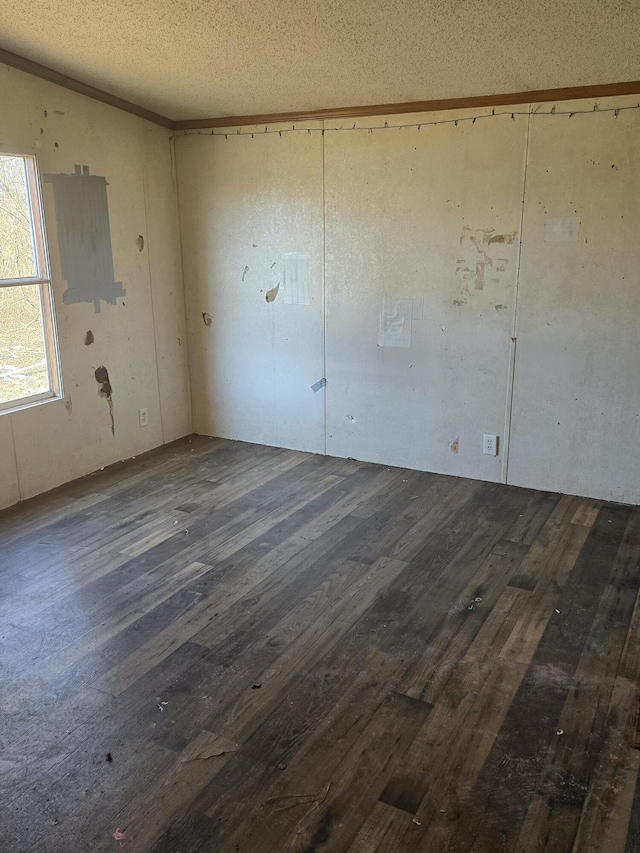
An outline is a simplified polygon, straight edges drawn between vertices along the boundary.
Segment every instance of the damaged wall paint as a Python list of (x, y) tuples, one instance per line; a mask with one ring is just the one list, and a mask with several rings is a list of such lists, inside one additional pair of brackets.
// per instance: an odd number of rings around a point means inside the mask
[(46, 174), (44, 180), (53, 185), (57, 232), (62, 276), (67, 282), (67, 289), (63, 295), (64, 303), (93, 302), (95, 311), (100, 313), (100, 301), (115, 305), (117, 298), (125, 296), (126, 292), (121, 283), (114, 281), (114, 272), (107, 195), (107, 182), (104, 176), (90, 175), (88, 166), (76, 165), (74, 174)]
[(94, 373), (96, 381), (100, 386), (99, 395), (105, 398), (108, 402), (111, 421), (111, 431), (113, 436), (115, 436), (115, 427), (113, 401), (113, 389), (110, 380), (108, 371), (106, 367), (101, 366), (95, 369)]
[(266, 303), (270, 303), (274, 302), (278, 294), (280, 287), (280, 281), (274, 288), (267, 291), (265, 297)]

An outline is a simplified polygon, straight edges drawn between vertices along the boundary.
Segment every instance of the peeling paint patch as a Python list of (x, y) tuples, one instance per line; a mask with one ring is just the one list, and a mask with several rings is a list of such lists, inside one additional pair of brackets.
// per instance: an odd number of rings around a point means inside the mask
[(474, 280), (474, 289), (479, 290), (483, 290), (485, 281), (485, 265), (486, 261), (477, 261), (476, 266)]
[(278, 294), (280, 287), (280, 281), (276, 286), (268, 291), (265, 296), (266, 303), (270, 303), (274, 302)]
[(243, 283), (245, 281), (245, 277), (248, 271), (249, 271), (249, 267), (247, 266), (245, 266), (242, 276), (242, 281)]
[(204, 324), (207, 326), (211, 326), (212, 324), (213, 317), (207, 312), (202, 312), (202, 316)]
[(105, 398), (108, 402), (111, 421), (111, 427), (112, 435), (115, 436), (115, 428), (113, 404), (113, 389), (110, 380), (108, 371), (106, 367), (102, 366), (95, 369), (95, 378), (100, 386), (99, 395)]
[(459, 437), (449, 443), (449, 447), (452, 452), (456, 454), (459, 452)]
[(503, 304), (496, 304), (495, 306), (495, 310), (498, 312), (502, 310), (506, 310), (507, 306)]
[(145, 243), (143, 235), (139, 235), (136, 240), (136, 244), (137, 246), (139, 251), (142, 252), (144, 248)]
[(453, 305), (460, 307), (466, 304), (466, 300), (460, 299), (454, 299), (453, 301)]
[(488, 244), (500, 243), (507, 244), (513, 244), (515, 237), (515, 231), (510, 233), (500, 234), (494, 234), (487, 239)]
[(93, 332), (90, 330), (88, 330), (85, 335), (84, 342), (84, 346), (88, 346), (94, 343), (95, 338)]
[(351, 425), (356, 423), (356, 419), (355, 417), (351, 415), (347, 415), (347, 419)]

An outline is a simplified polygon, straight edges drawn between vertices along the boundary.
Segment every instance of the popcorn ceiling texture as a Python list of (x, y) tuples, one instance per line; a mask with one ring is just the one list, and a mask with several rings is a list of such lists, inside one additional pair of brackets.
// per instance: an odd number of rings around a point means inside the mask
[(640, 54), (635, 43), (640, 26), (640, 4), (626, 0), (391, 0), (146, 0), (143, 4), (125, 0), (31, 0), (27, 15), (22, 0), (0, 0), (1, 46), (175, 119), (276, 112), (490, 94), (533, 89), (628, 81), (640, 78)]

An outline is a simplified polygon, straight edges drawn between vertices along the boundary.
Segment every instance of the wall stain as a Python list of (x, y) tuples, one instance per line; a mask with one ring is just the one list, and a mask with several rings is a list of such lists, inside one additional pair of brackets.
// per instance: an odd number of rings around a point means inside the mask
[(457, 454), (459, 451), (459, 437), (452, 441), (449, 445), (450, 449), (453, 453)]
[(456, 299), (453, 300), (453, 305), (460, 307), (466, 304), (466, 300)]
[(202, 315), (204, 324), (207, 326), (211, 326), (213, 318), (212, 317), (208, 312), (203, 312)]
[(274, 302), (278, 294), (280, 286), (280, 281), (274, 288), (266, 292), (265, 298), (268, 303)]
[(249, 267), (247, 266), (245, 266), (242, 276), (242, 281), (243, 283), (245, 281), (245, 277), (248, 271), (249, 271)]
[(65, 396), (64, 403), (65, 407), (68, 414), (70, 417), (72, 414), (72, 400), (70, 396), (66, 397)]
[(88, 330), (85, 335), (84, 342), (85, 346), (88, 346), (94, 343), (95, 338), (93, 332), (90, 330)]
[(487, 239), (488, 244), (501, 243), (512, 244), (515, 239), (515, 231), (510, 233), (500, 234), (494, 234)]
[(494, 306), (496, 311), (498, 312), (502, 310), (506, 310), (507, 308), (507, 306), (503, 304), (497, 304)]
[(143, 235), (139, 235), (136, 240), (136, 244), (137, 246), (139, 251), (142, 252), (144, 248), (145, 243)]
[(103, 365), (95, 369), (95, 378), (100, 386), (99, 395), (105, 398), (108, 402), (111, 421), (111, 426), (112, 436), (115, 436), (115, 428), (113, 402), (113, 389), (110, 380), (108, 370)]

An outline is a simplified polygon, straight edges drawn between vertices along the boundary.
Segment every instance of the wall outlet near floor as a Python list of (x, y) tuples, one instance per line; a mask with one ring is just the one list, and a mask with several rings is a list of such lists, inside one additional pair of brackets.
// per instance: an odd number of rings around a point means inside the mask
[(499, 437), (496, 435), (488, 434), (484, 434), (483, 439), (483, 454), (493, 456), (498, 456), (498, 443)]
[(139, 423), (140, 427), (144, 427), (148, 425), (149, 421), (148, 416), (148, 412), (147, 408), (139, 408)]

